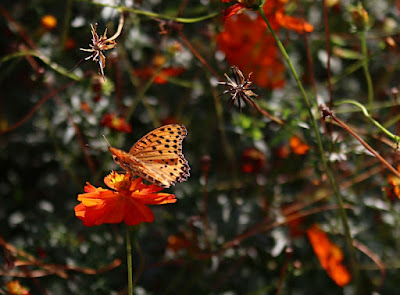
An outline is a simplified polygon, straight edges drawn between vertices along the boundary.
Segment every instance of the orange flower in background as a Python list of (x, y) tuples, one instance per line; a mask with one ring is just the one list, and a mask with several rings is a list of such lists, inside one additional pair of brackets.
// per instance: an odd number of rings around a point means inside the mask
[[(169, 78), (178, 76), (185, 72), (185, 69), (181, 67), (168, 67), (161, 70), (154, 79), (152, 83), (159, 84), (165, 84), (167, 83)], [(148, 79), (154, 76), (154, 74), (158, 71), (157, 67), (153, 66), (148, 66), (141, 69), (134, 70), (134, 74), (139, 77), (143, 79)]]
[(116, 114), (112, 113), (108, 113), (103, 116), (103, 117), (100, 122), (101, 126), (105, 126), (109, 127), (109, 128), (117, 131), (122, 132), (130, 133), (132, 130), (132, 128), (129, 123), (126, 122), (125, 118), (117, 116)]
[(290, 153), (290, 150), (288, 146), (286, 145), (282, 145), (278, 147), (275, 152), (277, 158), (281, 159), (285, 159), (289, 157)]
[(397, 177), (393, 175), (389, 175), (388, 178), (388, 183), (391, 187), (392, 192), (393, 190), (394, 195), (400, 198), (400, 179)]
[(226, 58), (231, 65), (235, 65), (242, 70), (245, 76), (247, 76), (252, 73), (252, 79), (254, 83), (262, 87), (274, 88), (278, 88), (283, 86), (285, 82), (285, 78), (284, 74), (285, 69), (282, 63), (278, 49), (275, 45), (275, 41), (271, 35), (266, 33), (265, 24), (262, 18), (251, 18), (247, 13), (228, 18), (224, 26), (224, 30), (217, 35), (217, 43), (220, 50), (224, 52)]
[(162, 125), (175, 124), (182, 124), (182, 121), (181, 120), (176, 118), (172, 116), (168, 116), (168, 117), (161, 119)]
[(342, 287), (346, 285), (351, 281), (351, 277), (349, 272), (342, 262), (343, 262), (344, 256), (342, 250), (336, 245), (331, 242), (325, 232), (322, 231), (317, 225), (313, 225), (307, 230), (307, 234), (314, 251), (318, 259), (330, 278), (338, 285)]
[(289, 230), (291, 237), (295, 238), (304, 236), (305, 232), (304, 224), (305, 222), (305, 218), (297, 218), (288, 222)]
[(50, 30), (54, 29), (57, 25), (57, 19), (52, 15), (46, 15), (41, 18), (41, 24), (46, 30)]
[(283, 27), (284, 28), (295, 31), (300, 34), (307, 32), (312, 32), (314, 28), (312, 25), (301, 19), (296, 17), (288, 16), (285, 12), (285, 6), (290, 0), (268, 0), (263, 7), (264, 12), (267, 18), (274, 30), (277, 30)]
[(193, 246), (193, 241), (188, 237), (184, 234), (179, 234), (181, 235), (170, 235), (168, 238), (168, 242), (166, 248), (176, 253), (180, 251), (180, 250), (192, 248)]
[(243, 11), (248, 9), (248, 7), (243, 3), (236, 3), (227, 9), (223, 11), (223, 17), (225, 22), (226, 20), (226, 19), (235, 14), (239, 14), (243, 12)]
[(296, 136), (292, 136), (290, 139), (289, 143), (290, 147), (294, 154), (301, 155), (305, 155), (308, 151), (310, 147), (305, 143), (298, 137)]
[(82, 103), (81, 101), (81, 108), (86, 114), (90, 114), (92, 113), (92, 109), (88, 103), (83, 101)]
[(275, 14), (276, 20), (278, 24), (287, 29), (295, 31), (300, 34), (307, 32), (312, 32), (314, 28), (313, 27), (312, 25), (300, 19), (290, 16), (286, 15), (282, 12), (280, 11)]
[(26, 287), (22, 286), (18, 280), (14, 280), (6, 283), (6, 288), (7, 294), (14, 295), (29, 295), (30, 293), (28, 289)]
[(255, 148), (248, 148), (243, 152), (242, 157), (242, 164), (241, 168), (243, 172), (248, 173), (256, 173), (258, 172), (264, 167), (265, 163), (265, 156), (262, 152)]
[[(246, 10), (257, 9), (257, 5), (252, 2), (254, 1), (248, 0), (250, 1), (242, 0), (238, 0), (237, 3), (234, 4), (228, 8), (223, 11), (223, 18), (225, 22), (226, 20), (226, 19), (235, 14), (240, 14), (244, 12)], [(222, 2), (231, 2), (231, 0), (222, 0)]]
[(82, 220), (85, 226), (100, 225), (106, 223), (119, 223), (124, 222), (128, 225), (136, 225), (145, 222), (154, 222), (154, 214), (147, 205), (158, 205), (172, 203), (177, 201), (173, 194), (163, 193), (159, 193), (162, 189), (154, 184), (148, 185), (144, 184), (142, 178), (137, 178), (133, 179), (129, 173), (125, 174), (120, 174), (112, 172), (104, 178), (104, 182), (111, 189), (96, 188), (88, 182), (84, 189), (86, 193), (78, 195), (78, 201), (82, 202), (75, 207), (75, 215)]
[[(276, 45), (275, 39), (268, 31), (267, 27), (262, 17), (258, 13), (255, 17), (247, 14), (233, 15), (233, 9), (225, 19), (223, 31), (217, 35), (216, 41), (220, 50), (224, 52), (226, 58), (231, 65), (236, 65), (243, 71), (246, 76), (253, 72), (252, 77), (255, 84), (272, 89), (283, 87), (285, 82), (285, 69), (281, 59), (281, 55)], [(285, 14), (284, 5), (288, 0), (268, 0), (264, 6), (264, 11), (273, 29), (277, 30), (283, 27), (301, 33), (314, 31), (312, 25), (300, 19)], [(244, 10), (238, 9), (236, 14)], [(245, 0), (237, 4), (244, 4)], [(246, 7), (252, 7), (248, 3)]]
[(166, 62), (166, 58), (162, 55), (155, 55), (152, 60), (152, 64), (143, 68), (134, 70), (134, 74), (142, 79), (148, 79), (152, 77), (157, 73), (156, 77), (154, 78), (153, 83), (158, 84), (166, 84), (169, 78), (178, 76), (185, 72), (185, 69), (182, 67), (168, 67), (162, 68)]
[(76, 40), (70, 37), (68, 37), (65, 42), (64, 47), (67, 50), (71, 50), (75, 48), (77, 43)]
[[(392, 174), (390, 174), (387, 178), (388, 187), (384, 188), (390, 200), (394, 201), (396, 198), (400, 199), (400, 178)], [(397, 167), (397, 170), (400, 171), (400, 163)]]

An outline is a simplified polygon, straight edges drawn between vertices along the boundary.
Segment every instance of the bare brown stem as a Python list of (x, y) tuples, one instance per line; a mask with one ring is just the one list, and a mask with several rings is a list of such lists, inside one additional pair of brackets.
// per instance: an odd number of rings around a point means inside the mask
[(330, 111), (326, 106), (320, 105), (320, 111), (321, 109), (323, 115), (323, 119), (324, 119), (329, 116), (333, 120), (354, 137), (369, 151), (384, 165), (394, 174), (398, 177), (400, 178), (400, 172), (398, 171), (389, 163), (376, 151), (366, 142), (351, 128), (346, 124), (335, 116), (332, 111)]
[(183, 35), (182, 31), (178, 31), (178, 33), (180, 37), (185, 44), (189, 49), (204, 66), (215, 76), (220, 80), (224, 79), (207, 63), (207, 62), (197, 51), (191, 44), (184, 34)]

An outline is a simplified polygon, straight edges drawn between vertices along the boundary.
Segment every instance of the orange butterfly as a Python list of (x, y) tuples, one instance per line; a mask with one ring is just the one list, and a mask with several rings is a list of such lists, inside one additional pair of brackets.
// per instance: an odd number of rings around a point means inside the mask
[(132, 176), (137, 175), (161, 187), (167, 188), (176, 183), (185, 181), (190, 176), (189, 172), (190, 168), (187, 161), (182, 153), (182, 141), (187, 135), (187, 130), (184, 125), (176, 124), (169, 124), (158, 128), (150, 132), (135, 143), (128, 153), (122, 150), (110, 146), (109, 149), (113, 156), (114, 162), (119, 165)]

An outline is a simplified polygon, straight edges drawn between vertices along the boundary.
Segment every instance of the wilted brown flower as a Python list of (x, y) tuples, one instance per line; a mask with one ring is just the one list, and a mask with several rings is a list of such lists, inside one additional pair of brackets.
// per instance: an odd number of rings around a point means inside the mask
[(230, 87), (221, 94), (223, 95), (228, 93), (231, 94), (231, 98), (227, 101), (231, 109), (237, 98), (239, 108), (241, 108), (241, 99), (246, 103), (250, 103), (254, 106), (254, 102), (252, 96), (258, 97), (258, 95), (253, 92), (255, 88), (250, 80), (250, 73), (247, 80), (237, 66), (232, 66), (231, 68), (233, 76), (233, 80), (225, 73), (225, 77), (227, 78), (227, 82), (218, 82), (218, 84)]

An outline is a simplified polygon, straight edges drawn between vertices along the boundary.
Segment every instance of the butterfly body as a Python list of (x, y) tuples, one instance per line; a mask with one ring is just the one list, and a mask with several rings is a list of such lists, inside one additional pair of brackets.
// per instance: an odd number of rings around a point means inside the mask
[(190, 168), (182, 152), (182, 140), (187, 136), (187, 131), (185, 125), (175, 124), (169, 124), (158, 128), (150, 132), (135, 143), (128, 153), (124, 151), (110, 146), (109, 149), (113, 156), (115, 162), (133, 176), (137, 175), (159, 186), (167, 188), (176, 183), (184, 181), (190, 176), (189, 172)]

